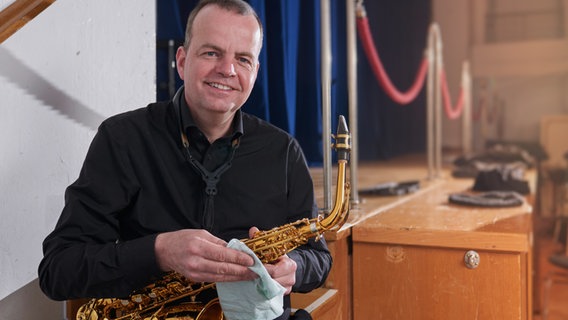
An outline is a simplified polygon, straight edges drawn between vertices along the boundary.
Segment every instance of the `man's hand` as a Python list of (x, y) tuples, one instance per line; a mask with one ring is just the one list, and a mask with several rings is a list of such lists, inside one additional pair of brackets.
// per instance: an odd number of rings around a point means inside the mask
[(156, 257), (159, 267), (164, 271), (175, 271), (196, 282), (210, 282), (250, 280), (256, 278), (256, 274), (247, 268), (255, 263), (253, 259), (246, 253), (226, 247), (227, 243), (223, 240), (214, 236), (205, 230), (191, 229), (185, 229), (177, 231), (159, 234), (156, 239), (155, 244), (155, 249)]
[(291, 292), (292, 288), (296, 281), (295, 276), (297, 265), (295, 261), (286, 255), (285, 255), (277, 259), (279, 260), (272, 264), (265, 264), (266, 269), (272, 278), (280, 284), (286, 289), (285, 294), (289, 294)]
[[(285, 294), (290, 294), (292, 287), (296, 283), (295, 275), (297, 265), (295, 261), (287, 256), (288, 255), (283, 255), (274, 262), (269, 264), (264, 264), (267, 270), (271, 277), (286, 289)], [(253, 238), (255, 233), (259, 231), (259, 228), (253, 227), (249, 229), (249, 237)]]

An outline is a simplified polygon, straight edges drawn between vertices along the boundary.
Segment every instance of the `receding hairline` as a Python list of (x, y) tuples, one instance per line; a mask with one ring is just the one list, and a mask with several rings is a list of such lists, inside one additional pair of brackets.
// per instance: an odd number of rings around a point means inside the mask
[(260, 32), (260, 43), (262, 47), (263, 32), (263, 28), (262, 23), (259, 17), (256, 12), (249, 4), (244, 1), (240, 0), (201, 0), (197, 5), (190, 13), (188, 17), (185, 34), (184, 43), (183, 45), (185, 49), (187, 49), (191, 40), (192, 36), (193, 25), (196, 17), (205, 7), (216, 6), (224, 10), (236, 13), (243, 16), (253, 16), (257, 22)]

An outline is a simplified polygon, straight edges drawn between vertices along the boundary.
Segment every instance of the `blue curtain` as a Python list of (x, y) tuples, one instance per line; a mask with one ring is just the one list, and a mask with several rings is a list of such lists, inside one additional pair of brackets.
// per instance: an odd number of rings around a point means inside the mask
[[(322, 164), (322, 115), (320, 48), (320, 0), (248, 0), (257, 11), (264, 25), (265, 35), (258, 77), (249, 101), (243, 106), (243, 110), (268, 121), (292, 134), (300, 143), (311, 166), (317, 166)], [(359, 157), (362, 161), (384, 159), (407, 153), (425, 151), (425, 97), (424, 90), (416, 101), (404, 107), (396, 105), (386, 96), (372, 73), (361, 48), (358, 49), (358, 87)], [(418, 0), (398, 1), (364, 1), (375, 42), (384, 65), (394, 83), (401, 89), (407, 88), (412, 82), (425, 48), (426, 34), (430, 19), (430, 1)], [(166, 41), (173, 38), (178, 45), (183, 42), (185, 24), (190, 11), (198, 0), (161, 0), (157, 2), (157, 99), (169, 99), (166, 83), (168, 66)], [(348, 119), (348, 108), (346, 58), (346, 33), (345, 0), (330, 0), (332, 54), (331, 121), (334, 134), (338, 116), (343, 114)], [(182, 85), (176, 73), (176, 88)]]
[[(261, 54), (261, 65), (257, 81), (251, 97), (242, 109), (267, 120), (290, 133), (298, 139), (311, 165), (321, 164), (322, 160), (321, 77), (320, 52), (320, 0), (287, 0), (283, 1), (251, 0), (250, 4), (256, 9), (263, 21), (265, 32), (264, 48)], [(347, 116), (347, 101), (345, 60), (345, 8), (344, 1), (331, 1), (331, 18), (333, 46), (332, 85), (332, 128), (335, 128), (339, 114)]]

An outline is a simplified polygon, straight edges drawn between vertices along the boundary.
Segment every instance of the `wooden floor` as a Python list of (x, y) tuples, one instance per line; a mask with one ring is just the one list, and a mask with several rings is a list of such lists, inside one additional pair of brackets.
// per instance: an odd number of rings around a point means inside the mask
[[(534, 251), (535, 257), (534, 271), (535, 271), (534, 291), (535, 314), (533, 320), (563, 320), (568, 319), (568, 269), (562, 269), (551, 264), (548, 260), (549, 256), (562, 252), (564, 248), (563, 244), (557, 241), (552, 238), (552, 227), (551, 223), (545, 220), (536, 218), (534, 225), (535, 243)], [(552, 279), (554, 279), (551, 286), (547, 289), (547, 279)], [(548, 309), (548, 316), (545, 315), (545, 309)]]

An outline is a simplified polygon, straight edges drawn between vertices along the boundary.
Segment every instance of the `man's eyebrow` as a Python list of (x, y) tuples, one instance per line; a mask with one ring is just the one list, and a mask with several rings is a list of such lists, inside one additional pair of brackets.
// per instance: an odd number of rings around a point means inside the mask
[(200, 49), (211, 49), (215, 51), (223, 52), (223, 50), (219, 47), (215, 45), (207, 43), (201, 45)]

